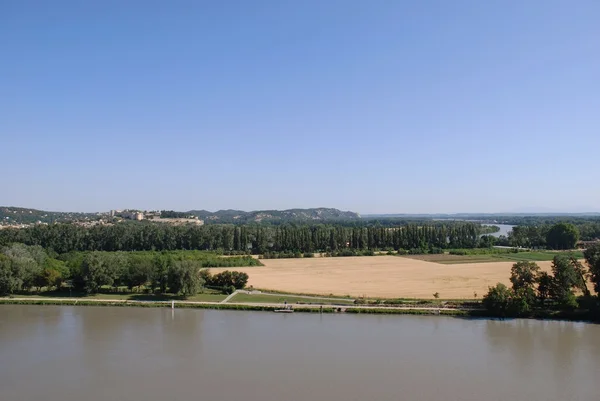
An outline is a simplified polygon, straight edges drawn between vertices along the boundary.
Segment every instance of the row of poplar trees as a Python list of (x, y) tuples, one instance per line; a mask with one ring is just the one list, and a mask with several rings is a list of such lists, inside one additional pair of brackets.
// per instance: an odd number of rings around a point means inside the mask
[(98, 251), (185, 250), (190, 249), (247, 252), (258, 254), (266, 252), (319, 252), (334, 251), (346, 248), (355, 250), (376, 249), (387, 249), (470, 248), (477, 247), (481, 227), (477, 224), (456, 222), (447, 224), (413, 224), (395, 227), (347, 227), (339, 225), (282, 225), (278, 226), (242, 225), (171, 226), (159, 224), (125, 223), (87, 228), (72, 224), (41, 225), (22, 229), (8, 229), (0, 230), (0, 246), (15, 243), (38, 245), (58, 253), (74, 251)]

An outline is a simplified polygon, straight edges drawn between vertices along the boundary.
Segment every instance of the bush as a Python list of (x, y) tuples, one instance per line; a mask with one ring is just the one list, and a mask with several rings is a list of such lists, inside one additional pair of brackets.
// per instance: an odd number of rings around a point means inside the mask
[(248, 275), (246, 273), (233, 271), (225, 271), (212, 276), (207, 283), (210, 287), (211, 286), (222, 288), (234, 287), (234, 289), (241, 289), (245, 287), (247, 283), (248, 279)]
[(452, 250), (448, 252), (450, 253), (448, 254), (453, 255), (458, 255), (462, 256), (467, 255), (467, 251), (465, 250)]
[(313, 258), (315, 256), (314, 253), (308, 252), (306, 254), (305, 252), (303, 256), (306, 258)]
[(428, 253), (425, 250), (421, 248), (413, 248), (408, 251), (408, 254), (413, 255), (420, 255)]
[[(302, 257), (302, 253), (298, 252), (267, 252), (260, 256), (261, 259), (276, 259), (295, 258), (300, 258)], [(306, 258), (306, 253), (305, 256)]]
[(505, 285), (499, 282), (495, 287), (490, 287), (488, 292), (483, 298), (483, 304), (486, 309), (492, 313), (497, 316), (504, 317), (508, 315), (509, 307), (510, 300), (512, 295), (512, 291)]
[(232, 284), (231, 286), (227, 286), (222, 288), (222, 292), (226, 295), (228, 295), (233, 294), (236, 290), (236, 289)]

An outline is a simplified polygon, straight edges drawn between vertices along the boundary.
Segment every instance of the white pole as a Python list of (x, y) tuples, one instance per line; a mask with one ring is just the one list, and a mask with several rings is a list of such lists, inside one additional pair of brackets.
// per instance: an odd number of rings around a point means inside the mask
[(172, 301), (172, 309), (174, 309), (174, 301)]

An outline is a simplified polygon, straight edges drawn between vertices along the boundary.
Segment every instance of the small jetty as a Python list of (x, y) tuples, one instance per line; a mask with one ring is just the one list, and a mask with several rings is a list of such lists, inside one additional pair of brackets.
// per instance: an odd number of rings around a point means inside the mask
[(293, 313), (294, 311), (291, 305), (287, 305), (284, 307), (279, 309), (275, 309), (274, 312), (277, 313)]

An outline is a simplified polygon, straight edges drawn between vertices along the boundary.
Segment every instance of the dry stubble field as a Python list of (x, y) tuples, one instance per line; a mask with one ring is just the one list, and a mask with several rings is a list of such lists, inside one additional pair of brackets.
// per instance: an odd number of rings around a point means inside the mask
[[(294, 293), (349, 295), (354, 297), (365, 296), (372, 298), (433, 298), (432, 293), (439, 292), (441, 299), (471, 299), (476, 291), (480, 299), (487, 291), (488, 287), (500, 282), (509, 285), (510, 271), (513, 261), (445, 265), (397, 256), (376, 256), (371, 257), (304, 258), (298, 259), (280, 259), (260, 260), (266, 266), (234, 269), (249, 274), (249, 285), (256, 288), (276, 290)], [(549, 271), (552, 262), (537, 262), (543, 270)]]

